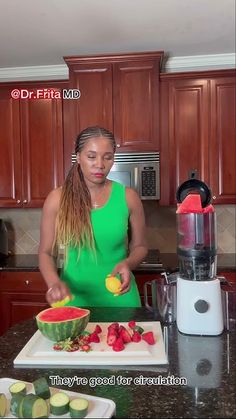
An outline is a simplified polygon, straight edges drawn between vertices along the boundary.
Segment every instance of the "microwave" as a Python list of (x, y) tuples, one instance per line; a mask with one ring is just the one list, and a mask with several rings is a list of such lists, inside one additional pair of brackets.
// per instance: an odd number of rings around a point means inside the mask
[[(115, 153), (113, 166), (107, 178), (121, 183), (136, 190), (142, 200), (160, 200), (160, 152), (130, 152), (128, 153)], [(76, 161), (76, 155), (72, 154), (72, 162)]]

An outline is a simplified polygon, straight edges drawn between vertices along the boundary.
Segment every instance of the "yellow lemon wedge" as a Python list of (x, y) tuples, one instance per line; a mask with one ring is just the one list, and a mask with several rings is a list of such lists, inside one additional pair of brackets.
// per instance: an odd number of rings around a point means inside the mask
[(106, 278), (105, 283), (107, 290), (114, 294), (114, 295), (118, 296), (121, 289), (121, 282), (118, 278), (114, 276), (108, 275)]
[(68, 296), (67, 295), (64, 299), (57, 301), (56, 302), (51, 304), (51, 307), (55, 308), (57, 307), (61, 307), (63, 306), (71, 300), (72, 299)]

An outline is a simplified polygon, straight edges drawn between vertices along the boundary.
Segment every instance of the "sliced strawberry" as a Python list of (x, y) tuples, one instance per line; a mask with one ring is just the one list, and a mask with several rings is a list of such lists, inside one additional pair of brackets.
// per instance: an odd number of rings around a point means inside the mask
[(131, 342), (132, 338), (131, 340), (131, 336), (127, 329), (124, 327), (122, 327), (121, 331), (120, 329), (119, 337), (122, 339), (124, 343), (128, 343)]
[(75, 345), (71, 347), (66, 349), (67, 352), (74, 352), (79, 350), (79, 348), (80, 350), (79, 345)]
[(97, 333), (94, 332), (90, 334), (89, 338), (89, 342), (99, 343), (100, 341), (100, 339)]
[(90, 335), (86, 336), (84, 336), (80, 339), (79, 343), (81, 344), (85, 344), (90, 342)]
[(152, 331), (148, 331), (150, 332), (146, 332), (141, 335), (143, 340), (147, 342), (150, 346), (151, 345), (155, 344), (155, 341), (154, 336)]
[(107, 337), (107, 343), (109, 346), (113, 346), (117, 339), (118, 339), (116, 335), (114, 334), (109, 334)]
[(87, 344), (84, 345), (80, 347), (80, 351), (84, 351), (87, 352), (91, 351), (91, 346)]
[(100, 325), (97, 324), (95, 328), (94, 332), (98, 334), (102, 332), (102, 327), (101, 329)]
[(121, 351), (125, 349), (125, 347), (122, 339), (121, 338), (117, 338), (116, 342), (114, 343), (112, 347), (114, 351)]
[(119, 323), (115, 322), (116, 323), (111, 323), (108, 327), (108, 331), (113, 330), (113, 329), (117, 331), (119, 328)]
[(136, 327), (136, 322), (133, 320), (131, 320), (128, 324), (129, 328), (134, 329), (135, 325)]
[(54, 350), (61, 351), (63, 349), (62, 346), (55, 344), (53, 347)]
[(136, 330), (131, 337), (131, 340), (134, 342), (140, 342), (141, 340), (141, 336)]

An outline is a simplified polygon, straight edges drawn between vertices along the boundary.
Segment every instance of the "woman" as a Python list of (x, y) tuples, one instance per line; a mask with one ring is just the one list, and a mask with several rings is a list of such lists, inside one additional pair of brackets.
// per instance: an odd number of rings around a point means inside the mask
[[(107, 178), (114, 161), (114, 154), (116, 146), (113, 134), (105, 129), (98, 127), (89, 127), (81, 132), (76, 140), (75, 149), (77, 161), (70, 170), (63, 186), (50, 192), (44, 203), (41, 224), (41, 233), (39, 251), (39, 264), (40, 270), (49, 288), (46, 295), (49, 304), (63, 299), (67, 296), (72, 297), (68, 305), (85, 306), (104, 306), (137, 307), (141, 305), (136, 283), (131, 270), (138, 266), (145, 256), (147, 251), (145, 236), (145, 222), (142, 204), (135, 191)], [(105, 279), (108, 274), (119, 275), (122, 283), (120, 295), (116, 297), (105, 288)], [(64, 267), (59, 278), (54, 260), (55, 250), (59, 246), (63, 246), (65, 250)], [(128, 224), (131, 232), (131, 239), (129, 244), (127, 238)]]

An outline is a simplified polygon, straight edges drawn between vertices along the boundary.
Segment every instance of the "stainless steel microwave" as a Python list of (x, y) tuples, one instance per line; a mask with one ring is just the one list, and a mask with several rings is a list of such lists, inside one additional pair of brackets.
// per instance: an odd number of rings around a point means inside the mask
[[(160, 200), (160, 152), (130, 152), (128, 153), (116, 153), (114, 159), (114, 163), (108, 177), (108, 179), (117, 181), (136, 190), (142, 200)], [(72, 154), (72, 162), (76, 161), (76, 155)]]

